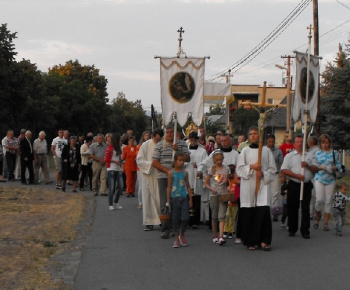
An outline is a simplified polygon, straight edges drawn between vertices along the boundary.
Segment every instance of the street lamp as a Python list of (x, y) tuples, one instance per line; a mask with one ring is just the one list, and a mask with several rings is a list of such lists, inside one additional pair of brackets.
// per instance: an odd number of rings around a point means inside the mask
[[(282, 70), (288, 70), (287, 69), (287, 68), (278, 64), (275, 64), (275, 68), (276, 67)], [(282, 86), (286, 86), (285, 78), (284, 73), (284, 71), (282, 73)]]

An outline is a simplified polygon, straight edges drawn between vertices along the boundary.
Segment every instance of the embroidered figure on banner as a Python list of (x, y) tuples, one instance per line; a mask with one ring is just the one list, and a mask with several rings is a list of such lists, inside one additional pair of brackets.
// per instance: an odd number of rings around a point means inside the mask
[[(305, 67), (301, 69), (299, 83), (299, 88), (301, 99), (301, 101), (305, 104), (306, 97), (306, 93), (307, 75), (307, 67)], [(311, 102), (312, 99), (314, 95), (315, 87), (315, 81), (314, 76), (312, 71), (310, 69), (309, 76), (309, 98), (308, 103)]]
[(192, 98), (194, 94), (195, 90), (195, 83), (194, 79), (189, 73), (185, 72), (178, 72), (173, 75), (169, 81), (169, 91), (170, 95), (174, 100), (175, 101), (179, 103), (185, 103), (189, 102)]

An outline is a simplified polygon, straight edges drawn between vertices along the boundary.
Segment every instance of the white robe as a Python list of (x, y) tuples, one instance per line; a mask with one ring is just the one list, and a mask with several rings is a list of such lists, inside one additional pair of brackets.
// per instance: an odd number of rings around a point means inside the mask
[(201, 195), (203, 190), (203, 183), (201, 188), (200, 184), (197, 179), (197, 168), (193, 167), (193, 163), (196, 163), (197, 167), (198, 167), (200, 163), (208, 157), (208, 155), (206, 151), (203, 147), (199, 146), (196, 150), (189, 149), (190, 153), (190, 162), (188, 162), (185, 168), (185, 169), (188, 173), (190, 187), (194, 189), (194, 194)]
[[(223, 152), (224, 157), (223, 164), (223, 165), (227, 165), (227, 166), (231, 164), (237, 165), (238, 158), (240, 154), (235, 150), (233, 149), (232, 151), (228, 152)], [(212, 152), (205, 160), (201, 162), (198, 168), (198, 171), (200, 171), (204, 174), (210, 168), (214, 165), (213, 158), (213, 156), (214, 152)]]
[(141, 146), (136, 159), (137, 164), (139, 168), (142, 173), (142, 183), (143, 221), (143, 225), (158, 225), (161, 223), (159, 218), (160, 208), (160, 201), (157, 176), (158, 172), (152, 165), (154, 148), (156, 147), (156, 143), (151, 139), (143, 143)]
[[(256, 174), (255, 170), (250, 169), (250, 164), (254, 164), (258, 162), (258, 149), (253, 149), (249, 147), (245, 147), (242, 151), (238, 159), (237, 168), (236, 168), (238, 176), (242, 177), (241, 178), (240, 189), (240, 197), (241, 207), (255, 207)], [(276, 173), (276, 167), (274, 158), (270, 150), (264, 147), (262, 149), (261, 168), (262, 166), (263, 177), (260, 181), (260, 187), (257, 198), (257, 202), (256, 206), (270, 206), (271, 202), (271, 193), (270, 182), (275, 179)]]

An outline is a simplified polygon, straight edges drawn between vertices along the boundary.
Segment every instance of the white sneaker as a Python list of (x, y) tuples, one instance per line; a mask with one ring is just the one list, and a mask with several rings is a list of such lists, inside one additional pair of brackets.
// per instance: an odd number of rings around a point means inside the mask
[(118, 203), (116, 203), (115, 206), (116, 209), (121, 210), (122, 208), (122, 206)]
[(109, 210), (113, 211), (114, 210), (115, 210), (114, 206), (109, 206)]
[(236, 238), (235, 241), (236, 245), (237, 244), (243, 243), (242, 242), (240, 238)]

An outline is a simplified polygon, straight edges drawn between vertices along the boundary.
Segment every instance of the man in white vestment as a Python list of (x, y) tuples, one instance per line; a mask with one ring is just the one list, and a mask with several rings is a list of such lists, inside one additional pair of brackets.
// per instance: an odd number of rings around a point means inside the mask
[[(194, 216), (190, 216), (189, 225), (192, 229), (196, 229), (200, 220), (201, 210), (201, 197), (204, 192), (203, 183), (203, 179), (197, 179), (197, 168), (200, 163), (208, 157), (207, 151), (203, 146), (199, 144), (198, 140), (199, 138), (197, 132), (193, 131), (189, 133), (188, 138), (189, 144), (188, 148), (190, 152), (190, 162), (187, 163), (185, 169), (188, 173), (189, 184), (193, 191), (192, 199), (193, 203)], [(206, 196), (202, 196), (205, 201), (207, 200)]]
[[(242, 236), (243, 244), (247, 246), (249, 250), (254, 250), (260, 246), (265, 250), (269, 252), (272, 238), (272, 226), (270, 210), (271, 194), (270, 183), (275, 177), (277, 171), (274, 158), (270, 149), (262, 146), (261, 164), (258, 163), (258, 152), (259, 132), (257, 127), (250, 127), (248, 134), (250, 143), (249, 147), (244, 147), (238, 159), (237, 168), (237, 173), (241, 180), (240, 188), (241, 216)], [(255, 195), (257, 180), (260, 180), (258, 193), (255, 199)]]
[(152, 158), (154, 150), (157, 144), (162, 138), (164, 134), (163, 129), (156, 129), (152, 134), (152, 138), (144, 142), (141, 146), (137, 155), (136, 161), (139, 168), (142, 174), (142, 194), (143, 208), (142, 206), (143, 214), (143, 225), (145, 225), (144, 231), (149, 231), (153, 230), (153, 225), (160, 225), (159, 212), (160, 214), (160, 201), (158, 183), (158, 179), (157, 177), (158, 173), (156, 169), (152, 166), (153, 158)]

